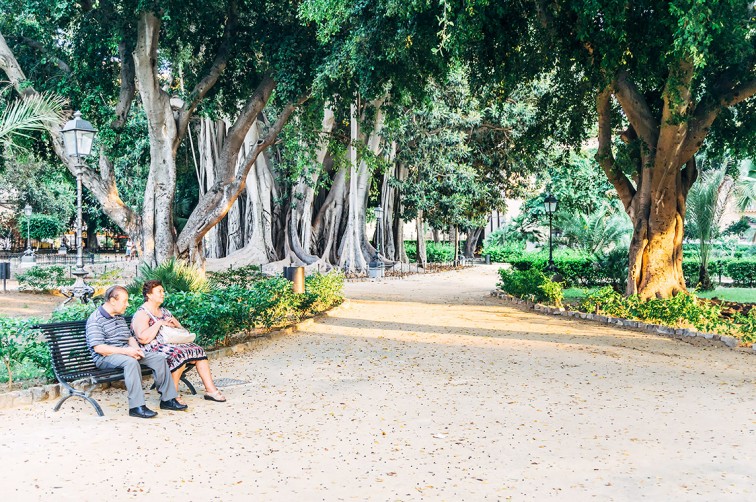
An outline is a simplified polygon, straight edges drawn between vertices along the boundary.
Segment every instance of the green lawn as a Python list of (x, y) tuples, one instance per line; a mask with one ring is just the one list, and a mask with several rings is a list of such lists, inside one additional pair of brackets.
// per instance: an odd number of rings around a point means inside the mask
[[(756, 288), (733, 288), (719, 287), (714, 290), (706, 292), (698, 292), (697, 296), (703, 298), (711, 298), (715, 297), (721, 300), (745, 303), (756, 303)], [(599, 288), (569, 288), (564, 290), (564, 296), (567, 301), (578, 301)]]
[(715, 290), (706, 292), (698, 292), (697, 295), (702, 298), (711, 298), (715, 297), (721, 300), (745, 303), (756, 303), (756, 288), (731, 288), (717, 287)]

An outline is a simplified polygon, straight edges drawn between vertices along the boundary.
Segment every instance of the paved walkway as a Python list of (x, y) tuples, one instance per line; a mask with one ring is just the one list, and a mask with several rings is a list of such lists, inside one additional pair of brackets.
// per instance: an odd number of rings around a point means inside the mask
[[(254, 351), (213, 362), (215, 376), (241, 379), (249, 383), (227, 387), (228, 404), (216, 404), (188, 395), (189, 413), (163, 413), (150, 422), (126, 417), (124, 391), (112, 390), (99, 394), (107, 417), (99, 419), (84, 401), (68, 401), (58, 414), (46, 403), (0, 412), (0, 485), (8, 500), (299, 500), (470, 500), (756, 500), (755, 356), (718, 347), (697, 347), (684, 342), (572, 320), (542, 316), (505, 305), (487, 295), (496, 281), (495, 267), (479, 267), (459, 272), (347, 285), (349, 305), (296, 334), (259, 340)], [(148, 405), (158, 398), (151, 392)]]

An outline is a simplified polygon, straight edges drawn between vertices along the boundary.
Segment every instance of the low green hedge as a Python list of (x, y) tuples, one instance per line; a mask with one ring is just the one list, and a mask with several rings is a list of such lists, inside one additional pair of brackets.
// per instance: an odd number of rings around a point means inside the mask
[[(428, 263), (440, 263), (453, 261), (454, 257), (454, 249), (453, 245), (446, 243), (436, 243), (432, 241), (426, 241), (426, 258)], [(405, 241), (405, 251), (410, 262), (417, 262), (417, 245), (416, 241)], [(460, 253), (464, 248), (462, 243), (460, 243)]]
[[(557, 271), (563, 276), (565, 287), (593, 287), (609, 285), (620, 291), (625, 289), (627, 278), (627, 251), (618, 249), (602, 257), (561, 252), (553, 257)], [(751, 287), (756, 286), (756, 259), (725, 260), (709, 260), (707, 267), (710, 277), (718, 280), (725, 277), (732, 279), (733, 285)], [(483, 251), (491, 251), (492, 262), (500, 261), (511, 264), (514, 269), (523, 271), (533, 268), (544, 272), (548, 263), (548, 255), (543, 252), (533, 253), (519, 253), (514, 249), (495, 248), (491, 247)], [(682, 264), (684, 277), (689, 288), (695, 288), (698, 281), (700, 262), (696, 259), (685, 259)]]
[[(315, 274), (305, 278), (305, 294), (294, 294), (291, 282), (281, 277), (247, 282), (246, 286), (234, 285), (223, 288), (211, 288), (207, 291), (185, 291), (166, 294), (165, 306), (189, 329), (198, 334), (197, 343), (208, 348), (226, 344), (232, 334), (260, 327), (271, 327), (294, 323), (305, 317), (325, 311), (341, 303), (344, 298), (342, 292), (345, 277), (338, 271), (326, 274)], [(48, 352), (38, 333), (30, 327), (41, 321), (33, 319), (19, 319), (0, 316), (0, 356), (11, 379), (15, 368), (23, 364), (33, 364), (38, 367), (40, 376), (52, 377), (52, 370)], [(84, 320), (97, 308), (93, 303), (86, 304), (74, 303), (54, 310), (50, 320), (54, 322)], [(141, 303), (138, 297), (133, 299), (126, 313), (132, 315)]]
[(752, 309), (748, 315), (737, 314), (731, 319), (723, 318), (721, 306), (688, 294), (682, 293), (668, 299), (656, 299), (642, 300), (636, 295), (625, 297), (608, 286), (587, 296), (580, 304), (580, 310), (592, 313), (600, 313), (612, 316), (665, 325), (672, 327), (685, 327), (692, 326), (701, 331), (735, 336), (748, 343), (756, 342), (756, 309)]
[(535, 268), (532, 268), (524, 271), (499, 269), (500, 282), (497, 284), (502, 290), (518, 298), (527, 299), (531, 301), (549, 303), (560, 307), (563, 297), (563, 292), (560, 284), (551, 280), (547, 277), (539, 270)]

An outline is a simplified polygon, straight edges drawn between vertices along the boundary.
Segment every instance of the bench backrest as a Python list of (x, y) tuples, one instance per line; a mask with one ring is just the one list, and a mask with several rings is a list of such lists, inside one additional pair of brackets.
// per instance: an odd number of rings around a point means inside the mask
[[(59, 380), (72, 381), (81, 378), (91, 372), (97, 371), (86, 340), (86, 321), (71, 321), (43, 324), (36, 326), (41, 330), (50, 351), (53, 369)], [(125, 320), (130, 323), (131, 318), (129, 317)]]

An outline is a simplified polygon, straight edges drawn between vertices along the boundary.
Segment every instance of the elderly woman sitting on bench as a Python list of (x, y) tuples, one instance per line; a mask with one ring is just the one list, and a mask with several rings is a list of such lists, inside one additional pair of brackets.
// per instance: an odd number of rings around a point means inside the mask
[(156, 280), (145, 281), (142, 290), (144, 302), (133, 316), (132, 328), (139, 345), (146, 353), (159, 352), (166, 356), (173, 381), (177, 390), (179, 380), (185, 369), (187, 363), (194, 363), (206, 390), (204, 399), (219, 402), (225, 402), (226, 398), (216, 387), (213, 380), (206, 354), (203, 348), (195, 343), (171, 344), (165, 342), (159, 330), (163, 326), (182, 327), (178, 320), (166, 309), (162, 307), (165, 296), (165, 291), (161, 282)]

